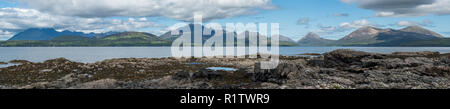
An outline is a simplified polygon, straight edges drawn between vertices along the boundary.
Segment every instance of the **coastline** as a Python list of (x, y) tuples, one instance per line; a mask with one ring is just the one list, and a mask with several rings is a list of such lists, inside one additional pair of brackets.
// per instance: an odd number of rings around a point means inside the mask
[[(446, 89), (450, 88), (450, 55), (436, 52), (400, 52), (389, 54), (382, 54), (340, 49), (317, 56), (312, 57), (298, 56), (281, 56), (278, 68), (271, 70), (266, 70), (258, 69), (258, 59), (223, 59), (189, 58), (180, 59), (170, 58), (130, 58), (110, 59), (93, 63), (83, 63), (73, 62), (63, 58), (54, 59), (43, 62), (30, 62), (23, 60), (16, 60), (22, 65), (17, 65), (4, 68), (0, 68), (0, 89)], [(206, 68), (210, 67), (223, 67), (236, 69), (236, 71), (217, 71)]]

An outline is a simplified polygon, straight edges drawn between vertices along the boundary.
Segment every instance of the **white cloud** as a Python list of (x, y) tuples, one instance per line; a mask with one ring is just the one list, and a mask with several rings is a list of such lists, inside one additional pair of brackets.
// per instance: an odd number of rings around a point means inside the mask
[(410, 21), (399, 21), (398, 23), (397, 21), (397, 26), (417, 26), (418, 24), (418, 23)]
[(375, 16), (380, 17), (386, 17), (393, 16), (396, 14), (393, 12), (376, 12)]
[(339, 27), (342, 28), (351, 29), (364, 27), (369, 26), (379, 26), (376, 24), (372, 23), (365, 19), (361, 19), (361, 20), (354, 21), (350, 23), (348, 22), (341, 23)]
[(433, 27), (434, 25), (434, 23), (430, 20), (423, 20), (422, 22), (408, 21), (400, 21), (395, 24), (397, 26), (403, 27), (408, 26), (420, 26)]
[(333, 16), (338, 17), (348, 17), (350, 15), (347, 13), (336, 13), (334, 14), (333, 15)]
[(32, 8), (45, 12), (58, 15), (88, 17), (100, 17), (123, 16), (161, 16), (186, 21), (193, 21), (193, 13), (203, 15), (204, 20), (208, 20), (226, 18), (243, 15), (254, 14), (258, 12), (258, 10), (275, 9), (276, 7), (271, 4), (271, 0), (19, 0), (19, 1)]
[(297, 21), (297, 25), (305, 25), (307, 28), (309, 26), (310, 20), (308, 17), (303, 17), (305, 18), (301, 18)]
[(449, 15), (450, 13), (450, 0), (341, 0), (342, 2), (351, 4), (353, 3), (357, 3), (358, 7), (362, 8), (376, 11), (376, 12), (375, 16), (380, 17), (404, 17), (417, 16), (438, 15)]
[(377, 27), (382, 26), (375, 23), (373, 23), (365, 19), (360, 19), (362, 20), (358, 20), (351, 22), (344, 22), (337, 26), (324, 26), (320, 24), (318, 25), (319, 29), (319, 30), (314, 31), (320, 34), (326, 34), (324, 35), (339, 33), (348, 31), (368, 26), (372, 26)]
[(8, 31), (0, 30), (0, 40), (8, 40), (6, 39), (11, 38), (9, 37), (13, 35), (13, 33)]
[[(53, 15), (45, 13), (40, 12), (34, 9), (10, 8), (0, 8), (0, 29), (2, 32), (3, 37), (11, 37), (13, 34), (10, 33), (16, 33), (29, 28), (54, 28), (62, 30), (67, 30), (87, 32), (95, 32), (118, 31), (128, 31), (142, 28), (163, 27), (151, 21), (144, 17), (142, 18), (116, 19), (90, 18), (73, 17), (67, 16)], [(9, 34), (5, 34), (7, 30)]]

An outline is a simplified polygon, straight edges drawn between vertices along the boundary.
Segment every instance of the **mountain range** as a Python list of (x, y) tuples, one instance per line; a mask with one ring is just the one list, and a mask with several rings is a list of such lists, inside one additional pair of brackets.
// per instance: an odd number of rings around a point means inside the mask
[(325, 46), (329, 44), (331, 44), (335, 42), (334, 40), (327, 39), (320, 37), (318, 34), (311, 32), (309, 33), (297, 42), (300, 46)]
[[(447, 40), (445, 37), (437, 33), (418, 26), (410, 26), (399, 30), (391, 29), (382, 29), (368, 26), (357, 29), (348, 35), (338, 40), (331, 40), (322, 38), (318, 35), (314, 33), (310, 33), (300, 40), (298, 41), (299, 45), (308, 46), (430, 46), (430, 44), (419, 44), (419, 42), (435, 40), (443, 40), (443, 41)], [(437, 44), (437, 43), (432, 46), (439, 46), (444, 44)]]
[[(173, 41), (179, 37), (168, 32), (159, 36), (153, 34), (142, 32), (118, 32), (96, 33), (88, 33), (68, 31), (57, 31), (51, 28), (30, 28), (15, 35), (7, 41), (0, 41), (0, 46), (170, 46)], [(315, 33), (309, 33), (299, 40), (295, 41), (280, 34), (280, 45), (283, 46), (450, 46), (450, 40), (437, 33), (418, 26), (410, 26), (399, 30), (391, 29), (382, 29), (368, 26), (357, 29), (348, 35), (338, 40), (332, 40), (323, 38)], [(194, 30), (192, 28), (197, 27), (201, 27), (203, 31), (211, 31), (211, 34), (207, 35), (203, 35), (203, 42), (215, 35), (216, 31), (201, 25), (190, 24), (180, 28), (177, 30), (185, 30), (190, 29), (192, 35)], [(235, 41), (244, 40), (248, 44), (251, 32), (245, 31), (247, 32), (239, 33), (233, 32)], [(237, 38), (237, 35), (245, 35), (244, 39)], [(225, 37), (226, 36), (227, 31), (222, 30)], [(254, 33), (261, 37), (268, 38), (263, 36), (258, 33)], [(224, 37), (224, 43), (226, 40)]]
[(88, 34), (81, 32), (75, 32), (66, 30), (61, 32), (59, 32), (52, 28), (32, 28), (25, 30), (15, 35), (11, 38), (8, 40), (50, 40), (56, 37), (61, 36), (79, 36), (91, 38), (100, 37), (102, 37), (118, 33), (119, 32), (115, 32), (97, 33), (88, 33)]

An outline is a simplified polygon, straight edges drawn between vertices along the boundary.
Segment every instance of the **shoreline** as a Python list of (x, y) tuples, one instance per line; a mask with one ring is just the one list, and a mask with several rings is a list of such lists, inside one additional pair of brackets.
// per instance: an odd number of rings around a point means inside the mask
[[(165, 58), (125, 58), (109, 59), (93, 63), (82, 63), (70, 61), (63, 58), (53, 59), (42, 62), (31, 62), (20, 60), (21, 65), (12, 66), (5, 68), (0, 68), (0, 89), (450, 89), (450, 55), (437, 52), (398, 52), (390, 54), (381, 54), (342, 49), (325, 53), (314, 57), (294, 56), (281, 56), (278, 68), (270, 70), (265, 70), (259, 69), (259, 59), (227, 59), (187, 58), (183, 59)], [(210, 67), (220, 67), (237, 69), (235, 71), (217, 71), (206, 68)]]

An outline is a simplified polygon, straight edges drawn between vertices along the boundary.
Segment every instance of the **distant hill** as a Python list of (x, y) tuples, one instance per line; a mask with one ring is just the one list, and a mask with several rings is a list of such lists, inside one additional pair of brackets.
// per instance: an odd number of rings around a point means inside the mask
[(70, 31), (64, 30), (66, 31), (59, 32), (52, 28), (30, 28), (13, 36), (13, 37), (9, 39), (10, 41), (15, 40), (50, 40), (56, 37), (61, 36), (79, 36), (91, 38), (107, 36), (107, 35), (116, 34), (117, 32), (96, 33), (92, 33), (86, 34), (82, 32), (76, 32)]
[(426, 29), (419, 26), (411, 26), (404, 28), (399, 31), (408, 32), (409, 32), (421, 34), (440, 38), (445, 38), (445, 37), (437, 33)]
[(99, 39), (106, 40), (131, 40), (129, 39), (138, 40), (162, 40), (157, 36), (149, 33), (139, 32), (121, 32), (123, 33), (119, 33), (107, 36), (101, 38)]
[(103, 38), (98, 39), (102, 46), (166, 46), (170, 45), (171, 41), (161, 39), (161, 38), (155, 35), (149, 33), (139, 32), (124, 32), (116, 34), (115, 34), (103, 37)]
[[(178, 35), (172, 35), (168, 32), (160, 36), (157, 36), (149, 33), (141, 32), (123, 32), (119, 33), (113, 32), (94, 34), (96, 33), (91, 33), (87, 34), (80, 32), (65, 31), (59, 32), (54, 29), (48, 28), (39, 29), (37, 28), (32, 28), (19, 33), (7, 41), (0, 41), (0, 46), (170, 46), (173, 41), (179, 37)], [(450, 40), (437, 33), (418, 26), (411, 26), (399, 30), (391, 29), (383, 29), (372, 27), (363, 27), (354, 31), (348, 35), (338, 40), (325, 39), (314, 33), (309, 33), (297, 42), (294, 41), (288, 37), (280, 35), (280, 46), (450, 46)], [(235, 43), (243, 41), (249, 45), (250, 32), (247, 31), (240, 33), (233, 32)], [(180, 28), (181, 29), (193, 28), (195, 26), (201, 27), (205, 31), (211, 31), (211, 35), (203, 35), (202, 39), (203, 43), (217, 33), (211, 29), (198, 25), (191, 24)], [(270, 45), (270, 37), (264, 36), (259, 33), (255, 33), (261, 38), (267, 38)], [(246, 38), (238, 38), (237, 35), (244, 35)], [(225, 36), (227, 31), (221, 30)], [(193, 35), (193, 30), (191, 29), (191, 35)], [(226, 42), (226, 38), (224, 38), (224, 43)]]
[(279, 35), (280, 46), (297, 46), (298, 44), (298, 43), (290, 38), (283, 35)]
[(326, 46), (332, 44), (336, 42), (335, 40), (326, 39), (321, 37), (317, 34), (312, 32), (310, 32), (301, 39), (298, 41), (296, 42), (301, 46)]
[[(202, 39), (203, 41), (204, 42), (212, 37), (216, 32), (210, 28), (207, 28), (203, 26), (194, 24), (190, 24), (187, 26), (181, 27), (176, 30), (186, 30), (190, 29), (191, 30), (191, 34), (193, 37), (194, 33), (194, 26), (197, 26), (202, 28), (202, 32), (205, 31), (212, 31), (211, 34), (212, 35), (203, 35)], [(296, 46), (297, 44), (295, 41), (288, 37), (281, 35), (279, 35), (280, 46)], [(249, 40), (249, 33), (251, 32), (245, 31), (247, 32), (239, 33), (233, 32), (235, 41), (236, 40), (245, 40), (248, 46)], [(159, 37), (162, 38), (160, 39), (172, 41), (181, 36), (177, 35), (172, 35), (171, 32), (167, 32)], [(226, 41), (226, 30), (222, 30), (223, 32), (222, 31), (224, 38), (224, 44)], [(245, 34), (245, 39), (241, 39), (237, 38), (237, 35), (243, 35), (241, 34)], [(256, 33), (258, 37), (261, 34), (257, 33)], [(268, 37), (264, 36), (262, 36), (266, 38)], [(182, 33), (184, 32), (179, 32)]]
[(123, 33), (119, 33), (107, 36), (96, 38), (91, 38), (80, 36), (59, 36), (54, 38), (50, 40), (13, 40), (0, 42), (0, 46), (8, 46), (6, 47), (13, 46), (33, 46), (31, 47), (38, 46), (170, 46), (171, 42), (164, 40), (161, 39), (155, 35), (147, 33), (139, 32), (121, 32)]
[(365, 27), (358, 29), (350, 34), (341, 39), (337, 41), (336, 45), (347, 46), (402, 46), (399, 44), (404, 43), (412, 42), (416, 41), (429, 40), (439, 39), (443, 38), (443, 36), (429, 30), (416, 26), (411, 26), (400, 30), (388, 29), (383, 29), (371, 27)]
[(279, 35), (279, 41), (282, 42), (296, 43), (296, 41), (295, 41), (290, 38), (283, 35)]
[(90, 40), (94, 40), (96, 39), (86, 37), (78, 36), (60, 36), (56, 37), (50, 40), (53, 41), (83, 41)]
[[(203, 41), (203, 42), (207, 40), (212, 37), (215, 33), (216, 32), (211, 30), (213, 29), (205, 28), (205, 26), (196, 24), (187, 24), (189, 25), (182, 27), (176, 29), (179, 30), (180, 30), (180, 34), (185, 33), (186, 33), (186, 31), (181, 31), (182, 30), (189, 30), (191, 31), (187, 31), (187, 32), (191, 33), (192, 36), (194, 36), (194, 27), (201, 27), (201, 32), (206, 31), (212, 31), (212, 34), (210, 35), (203, 35), (202, 39)], [(172, 31), (167, 32), (160, 36), (160, 38), (164, 40), (173, 41), (177, 39), (177, 38), (181, 36), (179, 35), (172, 35), (171, 32)], [(225, 37), (225, 33), (224, 31), (224, 35)]]

